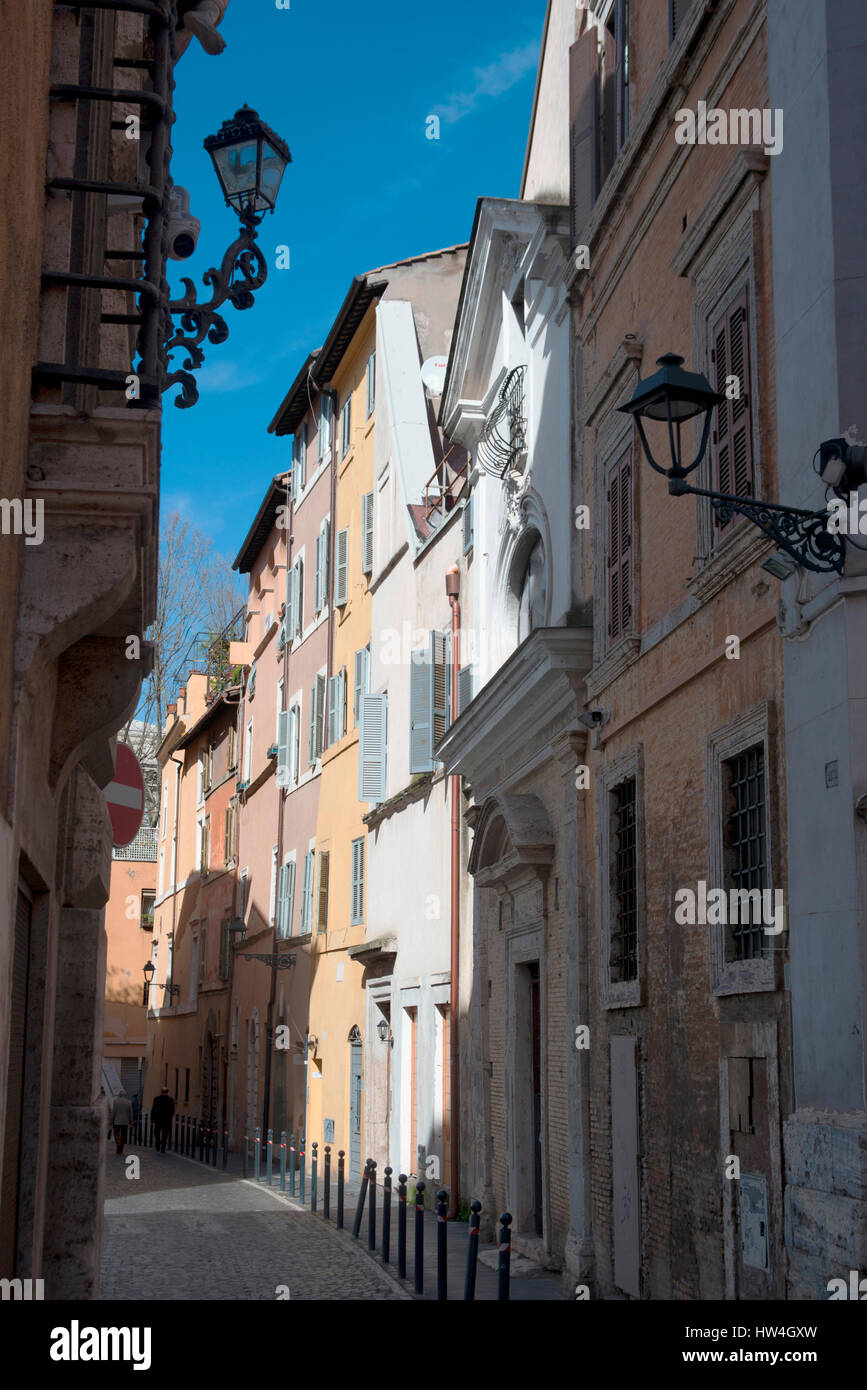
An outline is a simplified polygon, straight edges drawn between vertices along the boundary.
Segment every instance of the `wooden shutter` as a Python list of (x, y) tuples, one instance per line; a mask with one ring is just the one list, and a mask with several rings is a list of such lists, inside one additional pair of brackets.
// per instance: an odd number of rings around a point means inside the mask
[(287, 786), (290, 779), (290, 711), (279, 711), (277, 725), (277, 736), (278, 758), (277, 762), (278, 786)]
[(362, 569), (365, 574), (371, 574), (373, 569), (373, 507), (374, 495), (372, 491), (362, 496)]
[(434, 767), (432, 752), (432, 719), (431, 715), (432, 683), (427, 662), (418, 662), (410, 658), (410, 773), (433, 771)]
[(382, 802), (386, 794), (386, 746), (387, 724), (387, 695), (364, 693), (360, 700), (360, 729), (358, 762), (359, 776), (359, 800), (375, 804)]
[(600, 106), (599, 119), (600, 140), (598, 193), (604, 185), (617, 154), (616, 123), (617, 107), (615, 77), (616, 55), (615, 41), (608, 29), (603, 26), (601, 31), (603, 64), (600, 87)]
[(322, 598), (320, 607), (325, 607), (329, 604), (330, 578), (330, 521), (325, 521), (322, 532)]
[(463, 534), (462, 553), (467, 554), (473, 545), (473, 497), (472, 493), (467, 499), (464, 505), (462, 518)]
[(285, 625), (287, 641), (291, 643), (297, 634), (298, 629), (297, 608), (297, 572), (294, 566), (287, 571), (287, 589)]
[(445, 734), (451, 721), (451, 642), (449, 633), (430, 632), (430, 667), (429, 674), (431, 690), (432, 746), (435, 747)]
[(224, 864), (228, 865), (231, 861), (233, 857), (233, 807), (228, 806), (225, 813), (224, 832)]
[(334, 604), (339, 607), (344, 606), (348, 600), (348, 570), (349, 548), (349, 529), (345, 528), (338, 532), (336, 540), (336, 568)]
[(336, 675), (328, 679), (328, 708), (327, 743), (329, 747), (338, 741), (340, 735), (338, 731), (338, 707), (339, 701), (338, 676)]
[(314, 851), (309, 851), (305, 854), (304, 865), (304, 873), (302, 899), (302, 912), (301, 927), (302, 933), (308, 933), (311, 929), (312, 900), (314, 861)]
[(288, 865), (282, 864), (279, 869), (276, 908), (276, 932), (278, 937), (286, 936), (285, 921), (288, 881)]
[(317, 676), (317, 700), (316, 711), (317, 717), (316, 740), (316, 757), (321, 756), (324, 744), (326, 720), (327, 681), (325, 675)]
[(306, 463), (307, 441), (307, 426), (305, 421), (301, 426), (298, 471), (298, 484), (301, 490), (306, 484)]
[(720, 492), (741, 497), (754, 496), (754, 473), (752, 444), (750, 348), (747, 287), (744, 286), (714, 323), (711, 336), (711, 358), (713, 378), (717, 392), (725, 393), (727, 376), (734, 376), (738, 379), (740, 396), (732, 400), (726, 399), (717, 407), (716, 426), (714, 433), (715, 488)]
[(294, 860), (289, 860), (285, 866), (286, 870), (285, 917), (285, 935), (289, 937), (292, 933), (292, 927), (294, 908), (295, 880), (296, 876), (296, 865)]
[(572, 246), (576, 245), (589, 218), (599, 188), (598, 165), (598, 103), (597, 96), (598, 70), (597, 53), (598, 45), (597, 30), (591, 27), (569, 49), (570, 154), (570, 213)]
[(614, 466), (609, 476), (608, 505), (609, 637), (613, 641), (625, 633), (631, 624), (632, 609), (632, 453), (631, 447), (619, 463)]
[(460, 667), (458, 674), (458, 716), (462, 713), (472, 701), (473, 695), (473, 666)]
[(297, 705), (293, 705), (288, 712), (289, 717), (287, 729), (287, 770), (290, 783), (297, 782), (299, 775), (300, 710)]
[(322, 606), (322, 534), (321, 532), (316, 536), (315, 547), (315, 565), (314, 588), (314, 613), (318, 614)]
[(358, 924), (364, 921), (364, 838), (352, 841), (351, 878), (351, 924)]
[(319, 852), (319, 883), (317, 925), (318, 931), (322, 932), (327, 931), (328, 909), (329, 871), (329, 861), (330, 857), (328, 852)]
[(346, 732), (346, 668), (342, 668), (337, 674), (337, 699), (336, 736), (338, 740), (343, 737)]
[(360, 721), (360, 696), (369, 691), (370, 669), (370, 651), (367, 647), (355, 653), (354, 664), (354, 703), (353, 707), (354, 725), (357, 729)]
[(315, 750), (316, 716), (316, 702), (317, 696), (318, 680), (311, 689), (310, 700), (309, 737), (308, 760), (311, 765), (315, 762), (317, 756)]

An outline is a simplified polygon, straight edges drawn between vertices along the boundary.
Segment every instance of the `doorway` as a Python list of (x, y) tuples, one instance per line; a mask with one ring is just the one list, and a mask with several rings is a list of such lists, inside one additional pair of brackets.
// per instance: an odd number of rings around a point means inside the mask
[(349, 1155), (350, 1159), (349, 1172), (350, 1179), (361, 1181), (362, 1111), (363, 1074), (363, 1046), (359, 1030), (356, 1025), (350, 1035), (350, 1080)]

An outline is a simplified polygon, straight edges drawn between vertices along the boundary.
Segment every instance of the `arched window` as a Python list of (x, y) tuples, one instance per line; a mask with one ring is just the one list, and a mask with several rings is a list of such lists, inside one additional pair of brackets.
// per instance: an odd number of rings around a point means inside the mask
[(545, 552), (541, 539), (537, 539), (528, 555), (519, 588), (518, 619), (518, 629), (517, 638), (519, 645), (531, 632), (545, 623), (547, 590)]

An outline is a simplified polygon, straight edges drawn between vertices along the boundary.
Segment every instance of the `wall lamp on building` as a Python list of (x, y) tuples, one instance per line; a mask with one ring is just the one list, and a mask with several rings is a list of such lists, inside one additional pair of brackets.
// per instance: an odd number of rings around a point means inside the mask
[[(810, 511), (745, 497), (740, 497), (691, 486), (685, 479), (701, 464), (707, 448), (714, 411), (727, 397), (713, 390), (705, 375), (682, 370), (683, 358), (671, 352), (657, 359), (658, 372), (637, 383), (632, 398), (617, 409), (634, 417), (645, 456), (654, 469), (669, 479), (669, 494), (677, 496), (688, 494), (709, 498), (720, 523), (727, 524), (735, 513), (745, 516), (779, 546), (779, 550), (799, 565), (816, 572), (843, 571), (846, 556), (844, 535), (828, 530), (829, 510)], [(666, 423), (671, 464), (666, 468), (655, 460), (645, 432), (644, 421)], [(694, 458), (685, 466), (680, 427), (703, 414), (700, 443)], [(820, 446), (819, 452), (840, 446), (852, 453), (845, 441), (839, 439)], [(846, 467), (858, 464), (853, 454), (837, 481), (845, 481)], [(824, 473), (820, 474), (831, 487), (836, 485)]]
[(384, 1017), (376, 1024), (377, 1032), (380, 1042), (385, 1043), (387, 1042), (393, 1047), (394, 1038), (390, 1032), (389, 1023)]
[(143, 966), (143, 972), (145, 979), (143, 997), (143, 1006), (148, 1009), (149, 1003), (149, 992), (155, 970), (154, 962), (150, 961)]

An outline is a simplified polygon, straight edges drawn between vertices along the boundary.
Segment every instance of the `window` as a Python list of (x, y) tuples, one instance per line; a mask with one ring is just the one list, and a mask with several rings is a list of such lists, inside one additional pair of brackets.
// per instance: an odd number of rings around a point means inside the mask
[(286, 640), (291, 643), (295, 639), (303, 634), (303, 559), (299, 557), (287, 573), (287, 591), (285, 624), (286, 634)]
[(230, 919), (226, 917), (221, 920), (220, 947), (219, 970), (219, 978), (224, 981), (228, 979), (229, 971), (230, 935), (229, 931)]
[(336, 607), (345, 606), (348, 601), (349, 534), (349, 528), (345, 528), (337, 533), (336, 542), (336, 555), (334, 597), (334, 603)]
[(292, 488), (291, 495), (293, 499), (297, 497), (303, 489), (306, 483), (306, 468), (307, 428), (306, 423), (302, 423), (296, 432), (293, 441), (292, 466)]
[(361, 924), (364, 920), (364, 877), (365, 855), (365, 841), (363, 837), (352, 841), (351, 852), (351, 914), (350, 921), (352, 925)]
[(161, 847), (159, 857), (158, 882), (158, 895), (162, 895), (163, 890), (164, 868), (164, 861), (165, 851)]
[(239, 895), (238, 914), (242, 922), (245, 918), (247, 902), (248, 882), (248, 871), (245, 867), (241, 872), (239, 879)]
[(296, 866), (294, 859), (287, 857), (280, 870), (277, 898), (277, 917), (276, 924), (278, 937), (285, 938), (291, 936), (294, 905), (295, 881)]
[(340, 420), (341, 430), (341, 458), (345, 457), (351, 447), (352, 438), (351, 425), (351, 411), (352, 399), (350, 394), (345, 401), (341, 410)]
[(329, 582), (330, 545), (330, 524), (326, 519), (316, 541), (315, 596), (315, 613), (317, 614), (328, 604)]
[(309, 764), (313, 764), (321, 757), (323, 745), (326, 693), (326, 678), (325, 674), (319, 674), (311, 691), (311, 705), (309, 735)]
[(154, 917), (155, 893), (151, 890), (146, 890), (141, 893), (140, 908), (141, 913), (140, 920), (141, 929), (152, 931), (154, 923)]
[(315, 864), (315, 851), (309, 850), (305, 855), (302, 899), (301, 934), (311, 933), (312, 925), (313, 883)]
[(236, 747), (237, 741), (237, 734), (235, 725), (231, 724), (228, 729), (227, 740), (227, 769), (232, 770), (236, 768), (237, 751)]
[(607, 495), (608, 517), (608, 636), (612, 643), (628, 632), (632, 625), (632, 582), (633, 560), (632, 535), (632, 451), (630, 447), (609, 472)]
[(327, 929), (328, 910), (329, 865), (330, 859), (329, 852), (319, 852), (319, 882), (317, 920), (317, 930), (324, 933)]
[(362, 496), (362, 571), (366, 574), (371, 574), (373, 570), (373, 518), (374, 496), (372, 491)]
[(196, 802), (197, 806), (201, 806), (203, 802), (206, 785), (206, 773), (207, 749), (202, 749), (199, 753), (197, 767), (197, 793)]
[(368, 359), (366, 366), (366, 418), (369, 419), (373, 413), (375, 406), (376, 351), (373, 351)]
[(387, 717), (387, 694), (366, 694), (360, 697), (359, 709), (360, 713), (358, 767), (359, 777), (359, 800), (379, 805), (386, 798)]
[[(724, 809), (725, 821), (723, 829), (725, 884), (727, 889), (764, 891), (769, 885), (765, 815), (765, 770), (763, 745), (758, 743), (723, 762), (725, 804)], [(739, 913), (737, 922), (729, 922), (728, 960), (745, 961), (760, 958), (768, 953), (770, 939), (765, 932), (760, 896), (750, 893), (745, 912)]]
[(166, 833), (167, 817), (168, 791), (168, 780), (163, 782), (161, 833), (161, 838), (164, 838)]
[(431, 632), (430, 637), (430, 660), (428, 669), (431, 691), (430, 703), (432, 734), (431, 752), (445, 735), (452, 721), (451, 713), (452, 697), (452, 649), (451, 634), (447, 632)]
[(618, 153), (629, 134), (629, 0), (614, 0), (602, 34), (602, 117), (600, 163), (600, 187), (607, 177)]
[(255, 660), (251, 664), (247, 687), (247, 696), (250, 697), (254, 696), (256, 682), (257, 664)]
[(215, 748), (214, 744), (209, 744), (207, 750), (206, 777), (206, 791), (210, 790), (213, 784), (214, 772), (214, 762)]
[(669, 0), (670, 41), (674, 42), (681, 30), (692, 4), (692, 0)]
[(464, 503), (462, 519), (462, 554), (466, 555), (473, 548), (473, 497), (471, 493)]
[(253, 732), (253, 720), (251, 719), (247, 722), (246, 731), (244, 761), (244, 773), (243, 780), (245, 785), (249, 786), (252, 775), (252, 754)]
[(202, 828), (201, 857), (200, 866), (202, 874), (208, 874), (210, 867), (210, 817), (208, 816), (203, 819)]
[(198, 936), (194, 934), (190, 939), (190, 964), (188, 982), (188, 997), (190, 1001), (195, 1001), (199, 974)]
[(360, 717), (360, 696), (369, 691), (370, 679), (370, 647), (368, 646), (356, 652), (354, 658), (354, 688), (353, 713), (354, 727), (358, 728)]
[(276, 916), (277, 894), (278, 865), (279, 847), (275, 844), (272, 848), (271, 861), (270, 889), (269, 902), (269, 921), (272, 926), (275, 924)]
[(206, 979), (207, 945), (207, 928), (203, 926), (200, 932), (198, 977), (200, 986), (204, 984)]
[(464, 666), (459, 669), (458, 676), (458, 716), (462, 713), (472, 701), (473, 695), (473, 666)]
[(281, 718), (284, 712), (284, 679), (282, 676), (278, 679), (277, 688), (277, 702), (276, 719), (275, 742), (279, 748), (281, 732)]
[(328, 681), (328, 746), (335, 744), (341, 739), (346, 731), (346, 671), (344, 667)]
[(409, 769), (412, 774), (434, 770), (432, 728), (432, 687), (430, 667), (424, 649), (411, 653), (410, 672), (410, 756)]
[(333, 409), (331, 398), (323, 395), (320, 400), (318, 435), (318, 461), (322, 462), (328, 454), (331, 446), (331, 432)]
[(225, 814), (224, 841), (224, 862), (226, 866), (233, 863), (236, 851), (237, 811), (235, 804), (230, 804), (227, 808)]
[(539, 538), (530, 551), (520, 583), (518, 609), (518, 628), (517, 639), (519, 644), (535, 629), (544, 625), (546, 616), (547, 594), (546, 560), (543, 543)]
[(636, 818), (636, 779), (632, 776), (612, 789), (610, 796), (611, 943), (609, 957), (610, 979), (612, 983), (622, 983), (638, 979), (637, 853)]
[[(751, 497), (754, 489), (752, 442), (750, 353), (747, 286), (743, 287), (714, 322), (711, 335), (711, 375), (717, 391), (727, 397), (717, 408), (713, 435), (714, 487), (719, 492), (740, 497)], [(733, 523), (720, 524), (717, 519), (719, 534), (727, 533)]]

